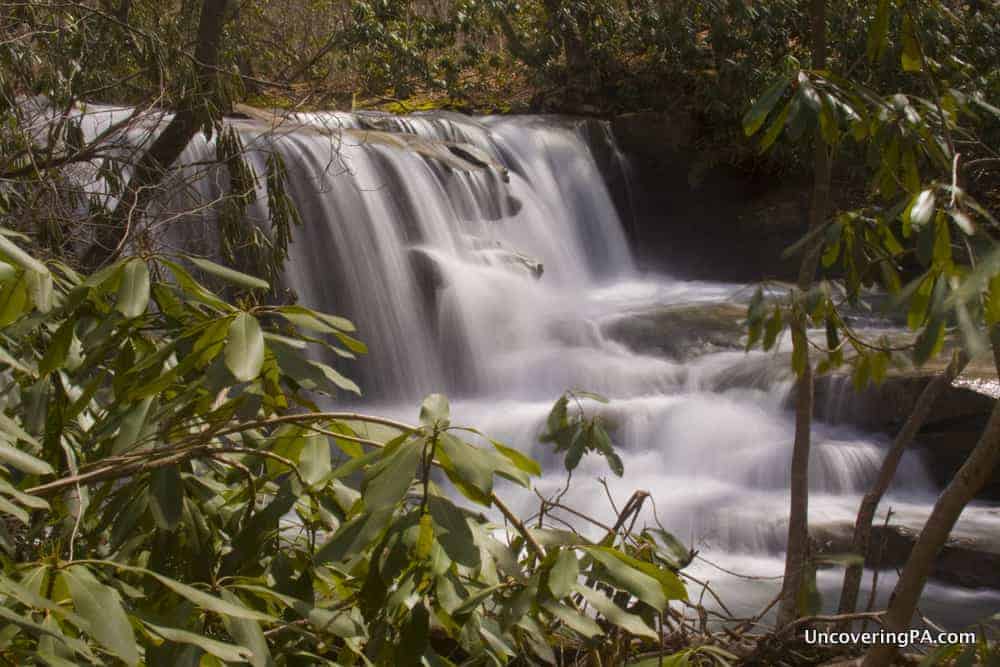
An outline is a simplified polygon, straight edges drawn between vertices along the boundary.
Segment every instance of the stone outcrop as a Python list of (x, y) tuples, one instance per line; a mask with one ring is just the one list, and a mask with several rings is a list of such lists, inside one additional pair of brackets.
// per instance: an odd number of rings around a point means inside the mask
[[(859, 393), (855, 391), (848, 376), (837, 374), (821, 376), (815, 380), (816, 418), (832, 423), (849, 424), (863, 429), (895, 435), (908, 416), (920, 393), (933, 376), (933, 370), (888, 376), (879, 386), (871, 385)], [(996, 400), (991, 397), (963, 386), (952, 385), (939, 398), (912, 446), (922, 454), (929, 472), (942, 487), (951, 479), (975, 446)], [(1000, 471), (995, 471), (993, 477), (978, 497), (1000, 500)]]
[(608, 338), (623, 344), (635, 352), (666, 357), (678, 360), (688, 359), (705, 353), (725, 349), (737, 349), (741, 347), (741, 339), (745, 333), (746, 306), (725, 302), (663, 306), (627, 313), (605, 322), (602, 327), (603, 334)]
[[(942, 582), (972, 588), (1000, 588), (1000, 539), (983, 531), (974, 536), (962, 534), (954, 535), (947, 542), (935, 562), (931, 577)], [(869, 551), (866, 555), (866, 566), (887, 569), (901, 568), (905, 563), (918, 535), (918, 530), (905, 526), (891, 524), (874, 526)], [(845, 523), (811, 526), (811, 534), (818, 553), (831, 555), (850, 553), (853, 524)]]

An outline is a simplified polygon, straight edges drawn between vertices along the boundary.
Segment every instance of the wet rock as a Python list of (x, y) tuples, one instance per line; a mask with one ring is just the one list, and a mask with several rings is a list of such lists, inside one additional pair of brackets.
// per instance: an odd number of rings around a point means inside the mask
[[(831, 374), (818, 377), (815, 384), (816, 417), (831, 423), (848, 423), (869, 430), (895, 432), (906, 420), (923, 389), (935, 374), (931, 372), (915, 372), (888, 376), (880, 385), (870, 385), (861, 392), (856, 392), (849, 377), (843, 374)], [(990, 397), (965, 387), (951, 386), (936, 401), (924, 428), (944, 428), (951, 424), (966, 424), (989, 414), (995, 401)]]
[[(945, 583), (972, 588), (989, 588), (1000, 589), (1000, 539), (984, 532), (975, 535), (961, 534), (951, 536), (937, 558), (931, 573), (931, 577)], [(866, 566), (884, 569), (901, 568), (905, 563), (919, 534), (919, 529), (906, 526), (889, 524), (873, 526), (869, 551), (866, 555)], [(852, 524), (845, 522), (811, 527), (811, 535), (819, 554), (845, 554), (851, 551)]]
[[(830, 423), (849, 424), (863, 429), (895, 435), (908, 417), (922, 390), (935, 374), (932, 370), (888, 376), (879, 387), (871, 385), (861, 392), (855, 392), (849, 377), (839, 373), (817, 377), (815, 385), (815, 416)], [(942, 486), (949, 482), (975, 446), (997, 399), (962, 386), (952, 385), (945, 390), (935, 403), (913, 446), (920, 451), (933, 478)], [(1000, 499), (1000, 471), (995, 471), (993, 477), (980, 494), (979, 498)]]
[(696, 129), (694, 121), (688, 114), (656, 111), (627, 113), (615, 117), (611, 122), (612, 130), (621, 148), (627, 152), (635, 154), (645, 154), (652, 158), (662, 159), (671, 151), (691, 148)]
[(601, 328), (606, 337), (623, 344), (635, 352), (667, 357), (680, 360), (693, 358), (709, 352), (727, 349), (739, 349), (745, 330), (744, 321), (747, 307), (738, 304), (719, 302), (662, 306), (628, 313), (605, 322)]

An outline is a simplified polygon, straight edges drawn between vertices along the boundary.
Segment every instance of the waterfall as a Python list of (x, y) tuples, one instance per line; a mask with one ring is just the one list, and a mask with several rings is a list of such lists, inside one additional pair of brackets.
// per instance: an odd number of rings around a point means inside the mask
[[(230, 121), (239, 130), (255, 171), (262, 175), (269, 150), (279, 153), (287, 167), (292, 197), (303, 219), (295, 233), (283, 282), (304, 304), (356, 320), (371, 353), (352, 368), (367, 396), (380, 400), (413, 399), (434, 391), (477, 394), (503, 383), (512, 391), (537, 383), (531, 368), (509, 378), (509, 365), (527, 349), (542, 349), (553, 340), (552, 315), (561, 311), (572, 321), (573, 295), (612, 277), (632, 275), (634, 267), (616, 211), (578, 123), (555, 123), (535, 118), (470, 118), (454, 115), (399, 118), (375, 115), (303, 114), (288, 120), (297, 129), (272, 132), (258, 122)], [(472, 148), (496, 166), (463, 170), (426, 156), (447, 142)], [(211, 225), (211, 210), (179, 224), (170, 236), (188, 244)], [(181, 159), (195, 165), (210, 160), (213, 146), (199, 135)], [(200, 180), (185, 172), (182, 178), (195, 181), (204, 199), (221, 195), (221, 177)], [(414, 135), (430, 143), (418, 153), (389, 141), (400, 134)], [(252, 222), (261, 226), (268, 216), (262, 191), (248, 211)]]
[[(608, 405), (586, 403), (587, 410), (599, 410), (625, 462), (625, 477), (613, 478), (599, 457), (585, 457), (564, 500), (609, 523), (614, 512), (596, 478), (607, 478), (607, 490), (620, 504), (637, 488), (649, 489), (658, 504), (641, 517), (646, 524), (659, 522), (685, 541), (737, 569), (765, 576), (780, 574), (786, 532), (788, 472), (795, 421), (785, 402), (791, 383), (785, 359), (758, 352), (718, 351), (684, 361), (638, 354), (604, 335), (603, 322), (649, 305), (739, 300), (744, 286), (685, 281), (637, 273), (620, 218), (601, 173), (592, 126), (577, 120), (542, 117), (470, 117), (453, 114), (300, 113), (286, 117), (276, 129), (259, 119), (226, 121), (239, 132), (253, 170), (261, 177), (271, 151), (281, 156), (288, 170), (289, 192), (304, 222), (295, 232), (281, 283), (305, 305), (354, 319), (371, 353), (344, 370), (360, 384), (371, 409), (411, 420), (422, 396), (440, 390), (453, 398), (454, 422), (473, 425), (534, 454), (548, 469), (538, 488), (546, 494), (565, 483), (561, 462), (538, 439), (553, 400), (570, 387), (607, 394)], [(886, 438), (817, 422), (811, 464), (810, 519), (815, 522), (850, 523), (888, 445)], [(199, 135), (185, 151), (177, 181), (187, 183), (164, 209), (189, 210), (223, 195), (227, 186), (224, 170), (212, 165), (215, 142)], [(887, 503), (915, 515), (926, 515), (935, 491), (918, 457), (907, 452)], [(213, 209), (205, 206), (172, 222), (164, 231), (165, 242), (212, 255), (218, 247)], [(267, 199), (261, 182), (246, 223), (267, 227)], [(729, 581), (732, 590), (746, 596), (748, 614), (773, 594), (750, 593), (743, 582)], [(537, 510), (537, 498), (525, 493), (511, 503), (526, 516)], [(110, 121), (97, 117), (88, 130), (93, 135)]]

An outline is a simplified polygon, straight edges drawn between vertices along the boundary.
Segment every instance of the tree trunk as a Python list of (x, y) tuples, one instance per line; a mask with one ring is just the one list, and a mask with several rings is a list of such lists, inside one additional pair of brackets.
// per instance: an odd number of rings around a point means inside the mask
[(194, 58), (197, 77), (197, 90), (183, 101), (168, 125), (155, 139), (149, 149), (139, 159), (108, 225), (98, 228), (95, 241), (86, 254), (82, 263), (89, 269), (94, 269), (118, 255), (134, 223), (142, 214), (155, 192), (155, 187), (177, 159), (202, 125), (208, 105), (216, 105), (219, 46), (229, 0), (203, 0), (199, 22)]
[[(571, 105), (579, 105), (585, 101), (586, 94), (591, 92), (596, 86), (596, 74), (590, 56), (590, 50), (581, 29), (581, 24), (585, 24), (589, 19), (585, 10), (575, 5), (568, 9), (564, 7), (564, 0), (544, 0), (550, 24), (557, 29), (562, 43), (567, 69), (567, 91)], [(569, 21), (562, 15), (568, 11), (573, 16)]]
[[(785, 626), (797, 617), (797, 602), (809, 546), (808, 523), (808, 468), (811, 443), (811, 426), (814, 399), (813, 376), (808, 346), (806, 346), (806, 359), (804, 369), (796, 384), (796, 420), (790, 479), (790, 507), (786, 558), (782, 592), (777, 618), (779, 628)], [(814, 186), (811, 205), (809, 227), (810, 231), (817, 229), (824, 223), (829, 205), (831, 165), (828, 149), (818, 129), (814, 139)], [(820, 69), (826, 68), (826, 0), (811, 0), (813, 68)], [(813, 282), (819, 262), (822, 238), (818, 237), (806, 247), (798, 277), (798, 289), (806, 293)], [(807, 316), (803, 313), (793, 319), (790, 326), (798, 330), (794, 334), (804, 338)]]
[[(963, 352), (955, 355), (945, 371), (935, 377), (924, 387), (911, 413), (896, 437), (891, 448), (884, 459), (874, 486), (863, 498), (857, 517), (853, 533), (852, 552), (864, 558), (868, 552), (874, 515), (878, 506), (892, 481), (903, 454), (925, 422), (934, 404), (943, 392), (961, 372), (969, 361), (968, 356)], [(840, 599), (839, 614), (851, 614), (855, 612), (863, 570), (863, 563), (847, 567)], [(849, 623), (844, 621), (840, 629), (846, 630)]]
[[(976, 446), (939, 497), (912, 550), (890, 598), (883, 625), (887, 631), (903, 631), (908, 629), (934, 562), (964, 508), (984, 486), (1000, 462), (1000, 401), (998, 401)], [(863, 660), (862, 667), (883, 667), (891, 664), (898, 650), (895, 646), (879, 645), (871, 648)], [(990, 327), (990, 338), (995, 365), (1000, 376), (1000, 323)]]
[[(935, 560), (964, 508), (982, 488), (1000, 461), (1000, 401), (993, 409), (985, 429), (971, 454), (939, 497), (911, 552), (890, 598), (883, 624), (887, 631), (902, 632), (909, 629), (918, 602)], [(883, 667), (891, 664), (899, 648), (893, 645), (879, 645), (871, 648), (864, 658), (863, 667)]]

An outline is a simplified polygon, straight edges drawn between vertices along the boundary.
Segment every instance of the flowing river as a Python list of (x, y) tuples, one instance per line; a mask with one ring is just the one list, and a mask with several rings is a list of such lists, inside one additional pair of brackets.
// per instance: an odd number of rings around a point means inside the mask
[[(591, 143), (600, 140), (619, 169), (628, 171), (608, 132), (584, 131), (581, 122), (539, 117), (469, 117), (447, 114), (395, 117), (373, 114), (297, 114), (273, 128), (261, 119), (230, 120), (249, 149), (254, 171), (263, 175), (268, 151), (279, 151), (287, 166), (290, 192), (304, 222), (295, 232), (284, 281), (305, 305), (352, 318), (371, 351), (367, 357), (342, 369), (362, 385), (364, 409), (413, 420), (423, 395), (442, 391), (452, 399), (453, 422), (470, 425), (531, 453), (545, 464), (537, 489), (551, 495), (565, 484), (565, 469), (538, 437), (553, 401), (569, 387), (607, 395), (607, 406), (587, 402), (586, 409), (601, 410), (626, 468), (617, 478), (599, 457), (587, 456), (574, 474), (563, 502), (604, 521), (615, 516), (607, 492), (620, 508), (635, 489), (648, 490), (656, 502), (641, 515), (640, 524), (658, 522), (701, 553), (689, 572), (711, 583), (735, 616), (753, 615), (775, 596), (785, 541), (793, 415), (785, 404), (790, 385), (786, 358), (735, 350), (711, 351), (678, 359), (637, 354), (605, 335), (607, 322), (656, 305), (746, 301), (748, 286), (680, 280), (638, 272)], [(888, 443), (885, 437), (817, 422), (811, 466), (810, 520), (813, 525), (850, 524)], [(1000, 593), (930, 582), (921, 611), (948, 628), (960, 628), (1000, 609)], [(890, 505), (898, 521), (920, 525), (938, 492), (918, 457), (907, 454), (876, 523)], [(173, 225), (169, 240), (208, 253), (216, 252), (209, 211)], [(957, 529), (975, 533), (1000, 530), (1000, 511), (984, 503), (968, 508)], [(225, 188), (223, 174), (209, 170), (178, 208), (217, 197)], [(842, 569), (826, 569), (818, 575), (825, 608), (835, 609)], [(215, 149), (199, 135), (181, 159), (193, 165), (213, 157)], [(537, 512), (538, 497), (511, 489), (514, 506), (526, 517)], [(264, 192), (248, 211), (259, 225), (267, 219)], [(879, 577), (881, 596), (889, 594), (896, 573), (883, 570)]]

